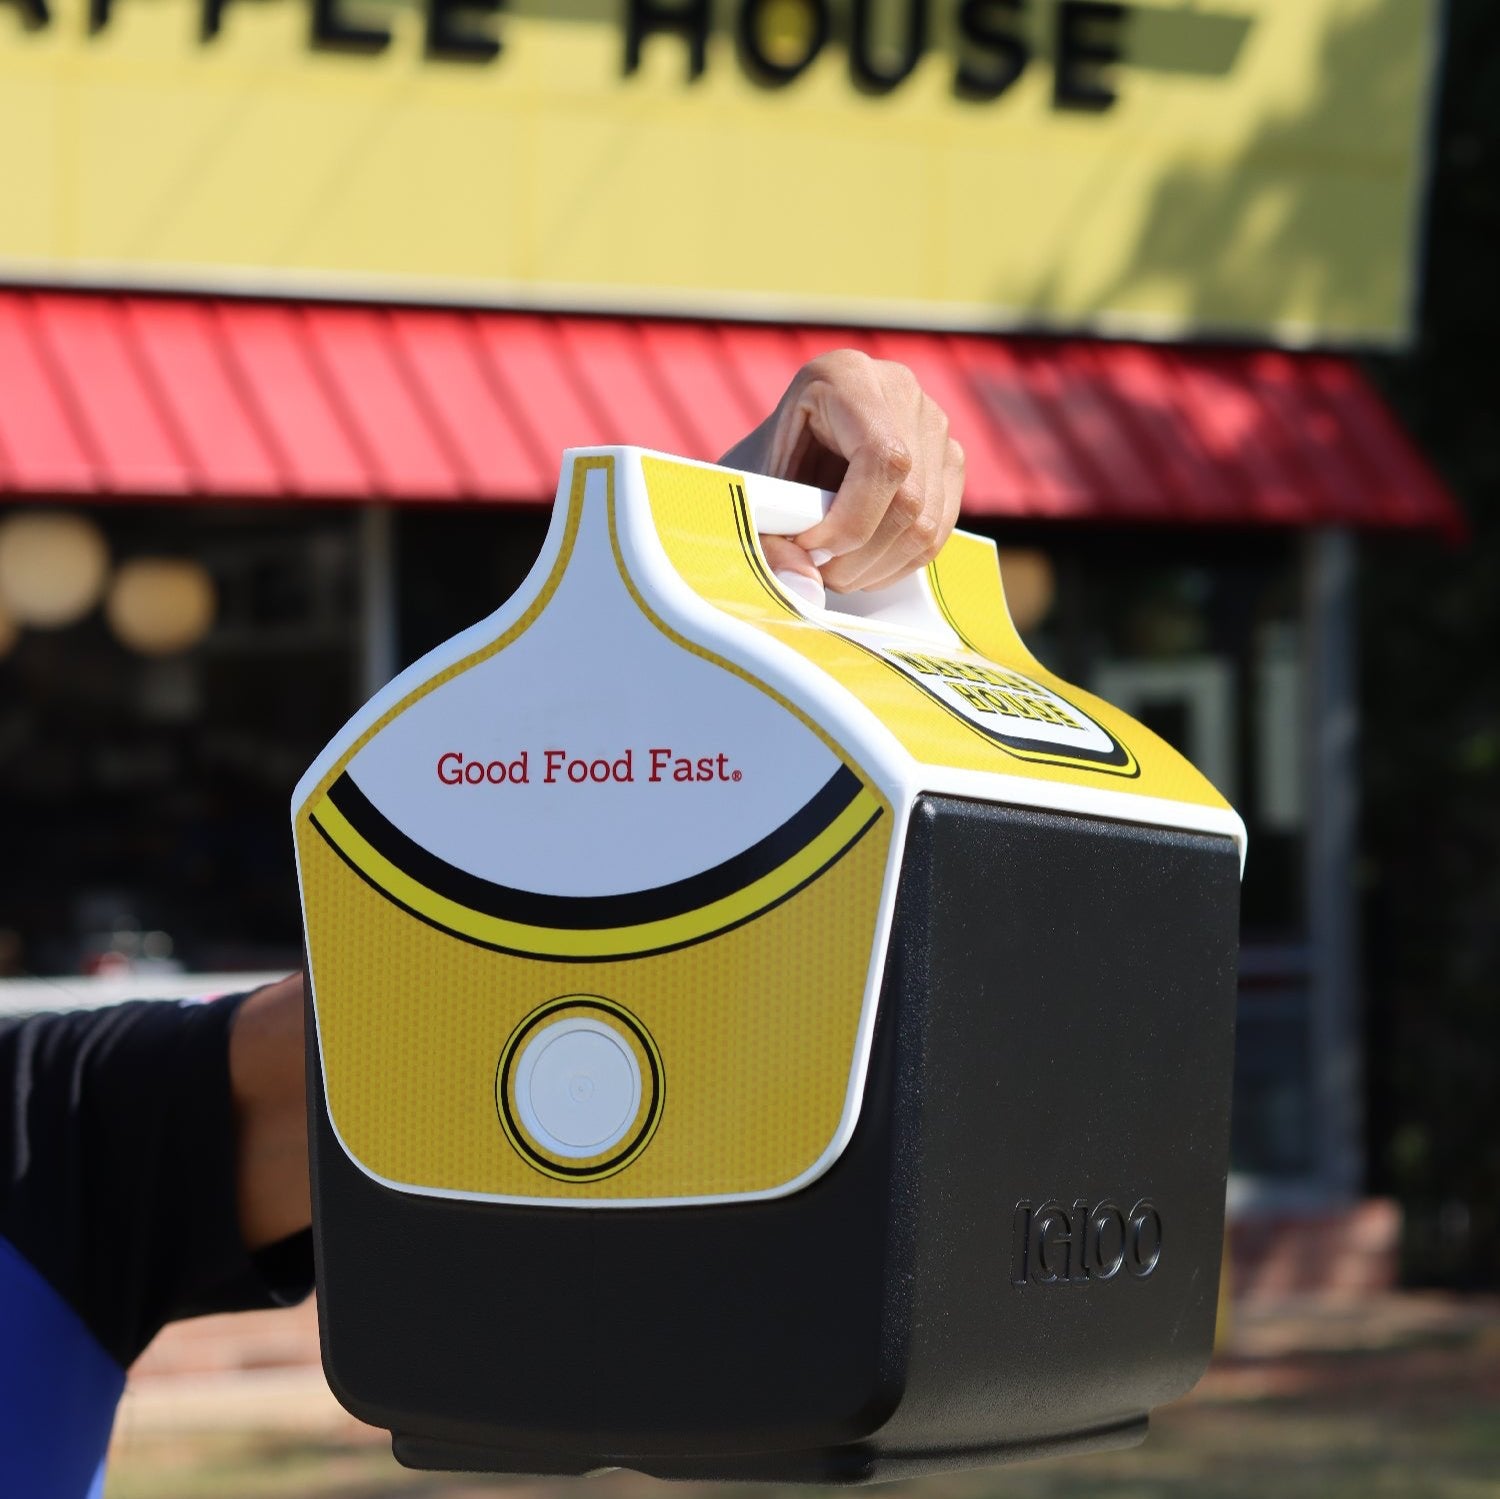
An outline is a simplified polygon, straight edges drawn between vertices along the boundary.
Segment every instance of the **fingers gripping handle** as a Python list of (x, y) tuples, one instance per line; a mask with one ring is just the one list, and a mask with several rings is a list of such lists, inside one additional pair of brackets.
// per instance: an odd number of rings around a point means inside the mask
[[(923, 569), (883, 589), (840, 594), (829, 590), (823, 610), (804, 607), (809, 616), (860, 622), (873, 627), (893, 626), (903, 631), (916, 631), (948, 647), (958, 641), (934, 600)], [(836, 498), (832, 492), (767, 476), (747, 475), (745, 481), (750, 511), (757, 533), (794, 537), (821, 521)]]

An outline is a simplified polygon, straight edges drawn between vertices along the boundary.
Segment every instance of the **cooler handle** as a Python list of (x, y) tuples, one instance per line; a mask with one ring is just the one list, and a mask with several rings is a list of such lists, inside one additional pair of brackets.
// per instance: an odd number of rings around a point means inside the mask
[[(833, 624), (858, 622), (868, 628), (894, 627), (899, 633), (915, 633), (949, 650), (962, 644), (933, 597), (926, 569), (922, 569), (887, 587), (875, 591), (827, 592), (825, 608), (819, 609), (798, 598), (794, 601), (811, 620)], [(745, 488), (751, 516), (757, 532), (794, 537), (822, 520), (833, 500), (834, 492), (763, 475), (745, 475)]]

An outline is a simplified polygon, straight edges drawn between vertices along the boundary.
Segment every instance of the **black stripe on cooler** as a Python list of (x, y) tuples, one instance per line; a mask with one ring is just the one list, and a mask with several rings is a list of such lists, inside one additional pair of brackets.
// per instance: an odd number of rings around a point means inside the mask
[[(860, 779), (844, 764), (791, 818), (749, 848), (698, 874), (650, 889), (607, 896), (564, 896), (529, 891), (486, 880), (457, 867), (420, 846), (379, 812), (346, 771), (330, 788), (328, 798), (351, 826), (387, 860), (426, 888), (470, 910), (504, 920), (550, 929), (597, 930), (632, 926), (668, 919), (703, 907), (743, 889), (781, 865), (825, 831), (854, 800), (862, 789)], [(495, 833), (503, 837), (503, 824), (498, 824)]]

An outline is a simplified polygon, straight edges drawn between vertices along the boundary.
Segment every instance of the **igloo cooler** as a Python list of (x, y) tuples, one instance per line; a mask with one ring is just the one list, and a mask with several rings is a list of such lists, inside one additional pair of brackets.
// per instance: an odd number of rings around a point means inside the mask
[(1153, 1407), (1190, 1389), (1211, 1352), (1223, 1226), (1242, 823), (1205, 779), (1157, 736), (1039, 665), (1010, 623), (992, 543), (956, 532), (930, 567), (891, 589), (812, 607), (782, 590), (766, 566), (756, 532), (799, 533), (828, 502), (818, 491), (625, 447), (567, 453), (549, 534), (528, 581), (502, 608), (405, 671), (350, 721), (301, 780), (292, 812), (310, 972), (309, 1083), (320, 1320), (326, 1376), (351, 1413), (392, 1432), (396, 1457), (415, 1467), (572, 1475), (620, 1466), (666, 1477), (845, 1483), (1134, 1442)]

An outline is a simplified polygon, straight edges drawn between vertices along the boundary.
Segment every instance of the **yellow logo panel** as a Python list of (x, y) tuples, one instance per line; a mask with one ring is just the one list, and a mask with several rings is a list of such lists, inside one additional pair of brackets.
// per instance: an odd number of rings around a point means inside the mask
[[(454, 1193), (587, 1201), (605, 1195), (634, 1199), (716, 1196), (773, 1191), (812, 1167), (835, 1134), (844, 1108), (883, 881), (891, 819), (883, 815), (828, 871), (754, 921), (674, 952), (584, 964), (517, 956), (459, 939), (400, 908), (351, 869), (306, 822), (299, 830), (299, 850), (328, 1107), (342, 1144), (366, 1170), (393, 1184)], [(617, 1166), (599, 1156), (600, 1176), (564, 1176), (558, 1158), (520, 1148), (503, 1124), (496, 1088), (511, 1088), (517, 1029), (546, 1007), (583, 990), (635, 1016), (660, 1058), (660, 1114), (640, 1152)]]

